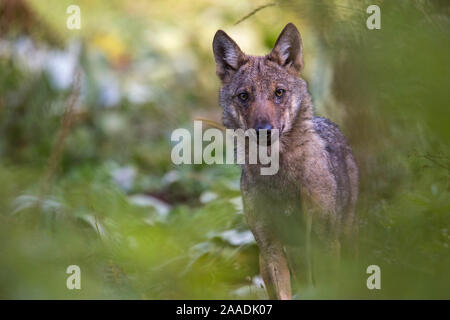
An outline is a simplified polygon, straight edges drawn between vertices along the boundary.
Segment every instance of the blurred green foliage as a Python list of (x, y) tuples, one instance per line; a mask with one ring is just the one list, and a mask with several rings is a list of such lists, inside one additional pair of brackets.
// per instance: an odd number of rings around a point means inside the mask
[[(247, 229), (240, 202), (238, 166), (172, 165), (170, 158), (172, 129), (191, 126), (196, 115), (220, 121), (220, 108), (217, 102), (219, 84), (210, 45), (216, 29), (225, 29), (248, 54), (268, 53), (285, 23), (292, 21), (301, 29), (306, 67), (303, 75), (310, 85), (317, 112), (338, 123), (351, 143), (360, 169), (361, 183), (358, 213), (360, 217), (359, 261), (343, 261), (339, 278), (322, 280), (314, 289), (305, 287), (297, 293), (296, 298), (425, 298), (450, 298), (450, 203), (449, 104), (450, 8), (446, 1), (358, 1), (354, 0), (282, 1), (263, 9), (236, 25), (237, 21), (267, 1), (221, 1), (76, 1), (81, 8), (81, 30), (66, 29), (67, 7), (72, 1), (27, 1), (3, 0), (0, 6), (0, 180), (0, 297), (5, 299), (88, 298), (186, 299), (265, 298), (258, 275), (258, 250)], [(63, 115), (67, 112), (76, 69), (81, 72), (80, 93), (74, 105), (60, 161), (53, 165), (49, 159), (55, 152)], [(366, 267), (374, 263), (382, 267), (382, 291), (366, 289)], [(82, 290), (66, 289), (66, 267), (73, 264), (82, 267)], [(377, 3), (381, 9), (381, 30), (366, 29), (366, 7)]]

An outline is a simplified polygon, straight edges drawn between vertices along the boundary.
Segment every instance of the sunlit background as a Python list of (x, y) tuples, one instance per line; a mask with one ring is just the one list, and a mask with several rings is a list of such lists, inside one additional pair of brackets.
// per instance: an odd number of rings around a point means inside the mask
[[(224, 29), (248, 54), (268, 54), (284, 25), (295, 22), (303, 37), (305, 69), (302, 75), (308, 82), (317, 113), (336, 121), (352, 145), (360, 170), (361, 182), (358, 212), (360, 217), (359, 260), (343, 261), (340, 277), (320, 282), (314, 287), (302, 286), (294, 296), (299, 299), (359, 299), (450, 298), (450, 125), (450, 3), (446, 1), (361, 1), (351, 0), (244, 1), (44, 0), (0, 0), (0, 199), (0, 298), (7, 299), (255, 299), (266, 299), (259, 274), (257, 246), (245, 222), (239, 188), (240, 168), (232, 165), (172, 165), (170, 133), (177, 128), (192, 128), (194, 118), (198, 116), (220, 122), (221, 110), (218, 104), (218, 83), (212, 51), (212, 39), (217, 29)], [(366, 289), (366, 267), (373, 264), (380, 266), (382, 290)], [(81, 290), (66, 289), (66, 267), (77, 264), (81, 269)], [(68, 30), (66, 8), (74, 3), (81, 8), (81, 30)], [(370, 3), (381, 7), (381, 30), (370, 30), (365, 26)]]

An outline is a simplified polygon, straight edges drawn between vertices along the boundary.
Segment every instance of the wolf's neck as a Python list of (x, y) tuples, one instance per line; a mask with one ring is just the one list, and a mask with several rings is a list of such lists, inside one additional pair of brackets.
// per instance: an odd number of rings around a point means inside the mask
[(282, 145), (280, 149), (281, 153), (288, 152), (294, 148), (300, 146), (310, 138), (310, 135), (314, 133), (314, 127), (313, 123), (314, 113), (314, 109), (311, 97), (307, 92), (303, 97), (298, 112), (292, 120), (289, 131), (282, 135), (280, 140)]

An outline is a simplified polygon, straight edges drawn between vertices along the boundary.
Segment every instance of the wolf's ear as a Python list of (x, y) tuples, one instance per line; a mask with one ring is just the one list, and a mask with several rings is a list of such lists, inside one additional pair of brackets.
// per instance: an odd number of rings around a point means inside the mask
[(231, 77), (239, 68), (245, 61), (245, 55), (240, 49), (236, 43), (222, 30), (218, 30), (214, 36), (213, 45), (213, 50), (215, 59), (217, 66), (217, 70), (216, 72), (218, 76), (222, 81), (226, 81), (232, 78)]
[(302, 42), (300, 34), (294, 24), (288, 23), (282, 31), (275, 44), (271, 52), (268, 56), (269, 59), (276, 62), (290, 71), (296, 74), (301, 71), (303, 66), (302, 49)]

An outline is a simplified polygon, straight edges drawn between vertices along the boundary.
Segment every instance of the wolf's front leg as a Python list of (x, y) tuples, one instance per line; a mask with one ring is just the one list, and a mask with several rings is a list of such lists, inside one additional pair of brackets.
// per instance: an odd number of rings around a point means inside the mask
[(283, 251), (283, 247), (278, 243), (260, 243), (260, 270), (270, 299), (274, 299), (287, 300), (291, 299), (291, 291), (290, 274), (286, 257)]

